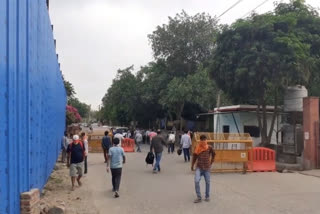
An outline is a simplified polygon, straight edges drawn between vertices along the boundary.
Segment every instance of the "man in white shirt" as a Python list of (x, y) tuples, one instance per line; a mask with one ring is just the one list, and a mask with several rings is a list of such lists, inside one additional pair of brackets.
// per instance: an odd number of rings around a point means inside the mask
[(180, 143), (183, 149), (184, 156), (185, 162), (190, 162), (190, 149), (191, 145), (192, 145), (190, 136), (187, 133), (189, 132), (185, 130), (184, 133), (181, 138), (181, 142)]
[(115, 134), (114, 137), (114, 138), (118, 138), (120, 142), (118, 146), (121, 147), (121, 143), (124, 138), (124, 136), (120, 133), (119, 132)]
[(135, 137), (135, 141), (137, 148), (137, 152), (141, 152), (140, 144), (142, 143), (143, 137), (141, 133), (140, 132), (136, 132)]
[(174, 153), (175, 136), (174, 132), (173, 131), (169, 134), (168, 139), (168, 154), (169, 154), (171, 153), (169, 152)]
[(150, 144), (150, 136), (149, 138), (150, 131), (148, 130), (146, 130), (145, 135), (146, 139), (146, 143), (149, 144)]

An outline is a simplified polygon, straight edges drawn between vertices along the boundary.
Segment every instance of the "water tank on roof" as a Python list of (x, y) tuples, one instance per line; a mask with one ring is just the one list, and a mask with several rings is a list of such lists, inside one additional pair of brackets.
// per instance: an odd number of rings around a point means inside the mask
[(303, 110), (303, 98), (308, 96), (308, 92), (306, 88), (304, 86), (296, 85), (298, 86), (293, 86), (289, 87), (285, 90), (284, 103), (284, 111), (287, 112), (302, 112)]

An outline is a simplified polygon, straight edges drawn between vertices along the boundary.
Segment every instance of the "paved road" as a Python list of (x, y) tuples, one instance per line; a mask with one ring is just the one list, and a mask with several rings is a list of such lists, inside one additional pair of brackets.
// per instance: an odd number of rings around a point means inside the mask
[[(147, 147), (143, 147), (143, 153), (127, 153), (127, 163), (123, 170), (123, 176), (120, 191), (120, 198), (114, 199), (111, 190), (111, 175), (106, 173), (104, 164), (102, 154), (90, 154), (89, 165), (89, 173), (86, 179), (88, 183), (88, 187), (91, 191), (94, 205), (97, 207), (101, 214), (108, 213), (139, 214), (161, 214), (180, 214), (202, 213), (231, 214), (235, 213), (240, 214), (265, 214), (280, 213), (297, 214), (306, 213), (310, 214), (315, 213), (320, 213), (320, 179), (295, 173), (249, 173), (245, 175), (232, 173), (222, 174), (213, 174), (211, 184), (211, 202), (203, 202), (199, 204), (192, 204), (195, 198), (193, 178), (189, 164), (184, 163), (181, 156), (164, 154), (162, 165), (162, 172), (159, 174), (152, 174), (151, 166), (146, 167), (144, 160), (146, 155)], [(201, 190), (204, 191), (204, 181), (202, 181)]]

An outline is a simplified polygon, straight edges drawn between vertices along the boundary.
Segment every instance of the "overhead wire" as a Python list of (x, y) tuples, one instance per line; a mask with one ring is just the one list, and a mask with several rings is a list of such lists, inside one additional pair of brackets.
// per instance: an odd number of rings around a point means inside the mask
[(222, 16), (232, 9), (244, 0), (239, 0), (231, 6), (226, 10), (218, 16), (218, 18), (222, 17)]
[(245, 18), (246, 16), (253, 12), (257, 9), (259, 8), (269, 1), (271, 0), (265, 0), (257, 6), (252, 10), (251, 10), (241, 17), (241, 19)]

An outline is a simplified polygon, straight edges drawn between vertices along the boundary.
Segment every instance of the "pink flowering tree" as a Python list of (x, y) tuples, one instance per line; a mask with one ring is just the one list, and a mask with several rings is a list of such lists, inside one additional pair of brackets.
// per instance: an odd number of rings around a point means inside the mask
[(70, 105), (67, 105), (66, 108), (66, 121), (67, 125), (69, 125), (73, 123), (77, 123), (81, 122), (82, 119), (77, 109)]

